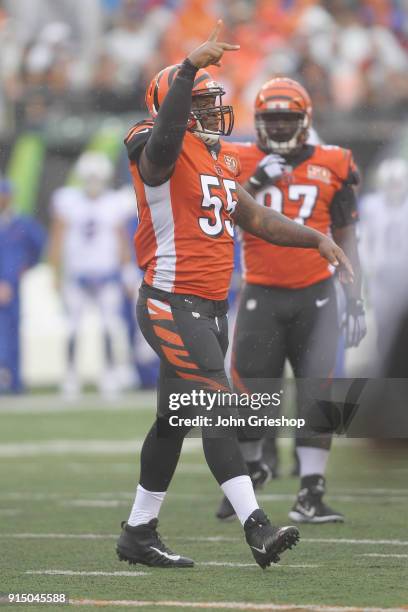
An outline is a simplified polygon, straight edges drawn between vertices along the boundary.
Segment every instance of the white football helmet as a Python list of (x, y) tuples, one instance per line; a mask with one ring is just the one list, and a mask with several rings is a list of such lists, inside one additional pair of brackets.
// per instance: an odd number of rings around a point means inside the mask
[(386, 198), (388, 204), (393, 205), (397, 205), (401, 204), (408, 199), (408, 162), (402, 158), (390, 158), (382, 161), (377, 170), (376, 175), (376, 183), (377, 189), (383, 193)]
[(82, 154), (79, 158), (76, 165), (75, 173), (84, 191), (89, 197), (94, 198), (99, 197), (108, 187), (113, 178), (114, 170), (113, 165), (107, 156), (102, 153), (89, 151)]

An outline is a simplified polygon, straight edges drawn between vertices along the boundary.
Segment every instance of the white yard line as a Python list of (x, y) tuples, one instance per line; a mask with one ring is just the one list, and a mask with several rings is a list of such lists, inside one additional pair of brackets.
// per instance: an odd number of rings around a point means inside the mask
[(140, 409), (153, 410), (156, 404), (156, 391), (140, 391), (132, 394), (125, 394), (113, 402), (104, 401), (97, 393), (86, 394), (78, 400), (73, 402), (65, 400), (57, 394), (31, 395), (27, 395), (19, 397), (9, 397), (0, 399), (0, 414), (50, 413), (61, 414), (69, 412), (96, 411), (107, 411), (111, 412), (128, 411), (136, 409)]
[[(368, 495), (360, 494), (352, 495), (338, 494), (331, 491), (330, 496), (330, 500), (346, 503), (353, 503), (357, 502), (362, 503), (371, 503), (380, 501), (381, 498), (377, 495)], [(294, 501), (294, 494), (276, 494), (258, 493), (256, 498), (263, 502), (284, 501)], [(406, 502), (408, 499), (408, 491), (403, 495), (387, 495), (384, 499), (386, 498), (387, 503), (391, 503)]]
[(214, 601), (208, 602), (175, 601), (162, 600), (160, 601), (126, 600), (103, 600), (81, 599), (69, 599), (70, 605), (106, 607), (112, 606), (133, 607), (144, 607), (149, 606), (156, 607), (183, 608), (241, 610), (271, 612), (301, 611), (305, 610), (311, 612), (406, 612), (406, 608), (353, 607), (331, 606), (307, 604), (284, 604), (264, 603), (266, 604), (243, 602), (218, 602)]
[(344, 489), (335, 489), (337, 493), (345, 494), (364, 495), (370, 494), (382, 496), (383, 495), (400, 495), (404, 496), (408, 495), (408, 488), (402, 488), (398, 489), (392, 488), (370, 488), (360, 487), (355, 490), (350, 488)]
[[(227, 562), (209, 561), (204, 562), (197, 562), (196, 565), (201, 566), (216, 567), (239, 568), (245, 568), (247, 567), (258, 568), (258, 565), (255, 563), (241, 563)], [(315, 569), (321, 566), (317, 564), (288, 564), (282, 563), (280, 564), (275, 564), (271, 565), (271, 568), (280, 568), (303, 569)]]
[[(4, 533), (0, 534), (0, 539), (67, 539), (90, 540), (106, 539), (108, 540), (117, 538), (119, 534), (104, 534), (84, 533), (80, 534), (66, 533), (28, 533)], [(333, 544), (356, 545), (379, 545), (408, 546), (408, 540), (382, 539), (362, 539), (340, 538), (306, 538), (302, 537), (300, 541), (313, 544)], [(183, 541), (204, 542), (236, 542), (241, 539), (237, 537), (215, 536), (166, 536), (173, 540)]]
[(142, 444), (142, 440), (49, 440), (44, 441), (15, 443), (4, 443), (0, 444), (0, 457), (5, 458), (13, 458), (31, 456), (47, 455), (82, 454), (86, 455), (101, 454), (106, 454), (135, 453), (140, 451)]
[[(101, 508), (118, 507), (124, 506), (130, 502), (131, 495), (128, 499), (118, 500), (85, 499), (71, 500), (61, 500), (59, 504), (70, 507), (97, 507)], [(191, 501), (208, 500), (211, 496), (203, 494), (192, 495), (180, 493), (172, 493), (172, 499), (184, 499), (187, 501)], [(266, 496), (258, 495), (257, 497), (259, 501), (272, 501), (276, 502), (285, 501), (293, 501), (295, 496), (291, 495), (278, 494), (276, 495)], [(346, 503), (355, 503), (356, 501), (372, 503), (373, 498), (365, 498), (361, 499), (353, 498), (346, 498), (342, 496), (331, 495), (331, 500)], [(406, 499), (398, 497), (396, 498), (387, 498), (388, 501), (405, 503)]]
[[(117, 492), (96, 492), (92, 493), (92, 498), (79, 498), (73, 499), (62, 494), (54, 493), (36, 493), (10, 492), (0, 493), (0, 500), (27, 500), (34, 501), (53, 500), (67, 506), (90, 507), (117, 507), (129, 502), (134, 497), (134, 491), (119, 491)], [(332, 500), (344, 503), (374, 503), (380, 501), (377, 495), (372, 496), (359, 494), (355, 495), (346, 495), (333, 493), (329, 496)], [(218, 498), (218, 494), (215, 490), (213, 493), (206, 494), (202, 493), (193, 493), (171, 492), (171, 498), (193, 502), (211, 498), (215, 500)], [(258, 499), (263, 502), (292, 502), (294, 499), (294, 494), (288, 493), (262, 494), (258, 494)], [(408, 498), (408, 493), (399, 495), (387, 495), (386, 501), (396, 503), (405, 503)], [(196, 449), (199, 445), (196, 439), (190, 439), (185, 445), (185, 453), (194, 453)], [(129, 464), (129, 471), (135, 471), (134, 464)], [(130, 445), (133, 445), (133, 450), (135, 450), (137, 442), (131, 442)], [(114, 473), (122, 471), (118, 468)], [(123, 451), (123, 442), (120, 447)], [(89, 472), (93, 471), (90, 466)], [(99, 467), (103, 469), (102, 463)], [(106, 466), (108, 470), (110, 466)], [(189, 472), (186, 468), (185, 472)], [(196, 473), (194, 469), (192, 473)]]
[(303, 542), (323, 544), (326, 543), (340, 544), (363, 545), (383, 545), (404, 546), (408, 546), (408, 541), (402, 540), (380, 539), (360, 539), (338, 538), (302, 538)]
[[(0, 500), (15, 500), (20, 501), (24, 500), (35, 501), (45, 501), (50, 500), (63, 502), (72, 500), (72, 496), (68, 494), (66, 495), (58, 493), (41, 492), (35, 493), (14, 492), (10, 492), (0, 493)], [(92, 494), (95, 499), (108, 500), (116, 501), (121, 499), (126, 500), (132, 499), (135, 492), (134, 491), (120, 491), (114, 494), (110, 492), (96, 492)]]
[[(311, 538), (301, 537), (301, 542), (309, 543), (324, 544), (366, 545), (383, 545), (404, 546), (408, 546), (408, 541), (403, 540), (371, 539), (361, 539), (339, 538)], [(238, 538), (223, 536), (173, 536), (172, 540), (192, 541), (203, 542), (230, 542), (237, 541)]]
[[(35, 442), (5, 443), (0, 443), (0, 458), (13, 458), (44, 455), (58, 455), (71, 454), (89, 455), (100, 454), (104, 455), (113, 454), (124, 454), (140, 452), (143, 442), (141, 439), (129, 440), (63, 440), (55, 439)], [(201, 448), (201, 440), (194, 438), (188, 438), (183, 445), (183, 453), (188, 453), (195, 452)]]
[(408, 559), (408, 554), (402, 554), (392, 553), (388, 554), (384, 553), (367, 553), (365, 554), (361, 554), (357, 556), (361, 556), (365, 557), (392, 558), (399, 558)]
[(77, 534), (55, 533), (16, 533), (14, 534), (0, 534), (0, 538), (3, 539), (50, 539), (62, 540), (66, 539), (89, 540), (109, 540), (118, 538), (118, 534), (95, 534), (91, 533)]
[[(75, 473), (84, 474), (115, 473), (113, 474), (129, 472), (135, 473), (137, 466), (135, 461), (123, 462), (118, 462), (112, 461), (100, 463), (92, 462), (71, 461), (64, 463), (64, 469), (68, 470)], [(181, 463), (177, 468), (177, 474), (200, 474), (209, 475), (209, 469), (207, 465), (203, 464), (186, 463), (186, 464)], [(19, 464), (19, 469), (34, 471), (38, 470), (38, 466), (32, 463), (28, 463), (24, 465)]]
[(149, 575), (149, 572), (137, 571), (118, 571), (114, 572), (96, 571), (76, 571), (68, 570), (50, 569), (44, 570), (26, 571), (25, 574), (36, 575), (53, 575), (76, 576), (102, 576), (107, 577), (107, 576), (130, 577), (136, 577)]
[[(135, 472), (135, 462), (113, 462), (98, 464), (93, 462), (77, 461), (70, 461), (63, 464), (66, 469), (79, 473), (91, 473), (105, 472), (122, 473), (126, 471)], [(383, 496), (395, 496), (408, 497), (408, 488), (394, 489), (396, 488), (369, 488), (359, 487), (358, 489), (346, 488), (331, 488), (331, 497), (334, 495), (340, 496), (346, 500), (353, 498), (363, 498), (371, 495), (370, 499), (378, 499)], [(204, 463), (181, 463), (177, 467), (177, 474), (201, 474), (208, 475), (210, 474), (208, 466)], [(38, 469), (36, 465), (31, 463), (23, 466), (20, 462), (19, 469), (29, 469), (34, 470)], [(259, 495), (270, 495), (267, 493), (263, 494)], [(271, 484), (273, 489), (274, 483)]]
[[(130, 577), (144, 575), (149, 575), (145, 572), (131, 571), (115, 571), (111, 572), (101, 571), (78, 571), (58, 569), (45, 569), (43, 570), (27, 570), (24, 574), (37, 575), (56, 575), (79, 576), (117, 576)], [(258, 568), (256, 563), (222, 562), (216, 561), (204, 561), (195, 563), (196, 566), (210, 567), (221, 567), (234, 569), (239, 568)], [(321, 566), (317, 564), (286, 564), (275, 564), (270, 567), (277, 568), (304, 569), (314, 569)]]
[(94, 508), (114, 508), (122, 506), (129, 505), (129, 503), (124, 500), (83, 500), (79, 499), (77, 500), (71, 500), (61, 501), (60, 505), (67, 507), (75, 507)]
[[(107, 472), (135, 471), (135, 462), (119, 462), (111, 461), (108, 463), (98, 464), (94, 462), (78, 461), (69, 461), (64, 464), (66, 468), (79, 473), (98, 472), (100, 471)], [(331, 495), (340, 495), (346, 498), (354, 497), (374, 496), (378, 498), (385, 495), (402, 496), (408, 497), (408, 488), (402, 488), (398, 489), (392, 488), (379, 488), (361, 487), (353, 489), (351, 488), (337, 488), (331, 487)], [(177, 473), (192, 474), (203, 474), (208, 475), (210, 474), (208, 466), (204, 463), (185, 463), (181, 462), (177, 467)], [(37, 469), (35, 465), (28, 463), (25, 466), (20, 463), (19, 468), (29, 469), (32, 468)], [(274, 483), (268, 486), (274, 487)], [(260, 495), (268, 495), (268, 493), (262, 494)]]
[(24, 501), (26, 500), (34, 502), (35, 501), (56, 501), (65, 500), (68, 498), (56, 493), (34, 493), (12, 492), (7, 492), (5, 493), (0, 493), (0, 500), (5, 501), (11, 501), (9, 500), (18, 501)]
[[(120, 500), (102, 499), (96, 499), (60, 500), (59, 503), (64, 506), (71, 507), (98, 507), (103, 508), (128, 506), (134, 496), (134, 492), (125, 498)], [(210, 496), (203, 494), (198, 494), (193, 497), (191, 495), (180, 493), (175, 493), (171, 496), (175, 499), (190, 501), (199, 501), (208, 500)]]

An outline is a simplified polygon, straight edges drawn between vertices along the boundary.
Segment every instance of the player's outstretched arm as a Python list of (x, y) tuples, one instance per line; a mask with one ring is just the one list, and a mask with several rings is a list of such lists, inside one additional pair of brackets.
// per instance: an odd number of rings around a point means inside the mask
[(141, 175), (145, 182), (151, 185), (159, 185), (169, 178), (182, 148), (182, 143), (187, 127), (192, 101), (192, 91), (197, 71), (210, 65), (220, 65), (220, 61), (225, 51), (238, 50), (240, 46), (218, 41), (218, 36), (223, 22), (219, 20), (207, 41), (194, 50), (184, 61), (165, 98), (160, 108), (150, 137), (141, 154), (139, 162), (139, 168)]
[(233, 217), (236, 224), (246, 231), (268, 242), (281, 246), (286, 246), (302, 248), (313, 248), (319, 250), (320, 254), (334, 266), (342, 268), (346, 276), (345, 281), (352, 282), (354, 277), (353, 270), (350, 262), (340, 247), (329, 237), (309, 227), (297, 223), (277, 212), (258, 205), (252, 197), (242, 187), (237, 185), (238, 201)]

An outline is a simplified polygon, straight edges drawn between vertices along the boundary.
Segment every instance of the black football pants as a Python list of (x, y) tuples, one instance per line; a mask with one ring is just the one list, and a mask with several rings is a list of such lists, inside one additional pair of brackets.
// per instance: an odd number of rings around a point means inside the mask
[[(285, 363), (288, 359), (296, 379), (310, 379), (298, 381), (297, 398), (297, 407), (298, 417), (306, 416), (303, 409), (307, 405), (310, 410), (310, 395), (314, 393), (313, 385), (318, 385), (320, 379), (330, 380), (335, 364), (339, 333), (335, 288), (331, 278), (308, 287), (300, 289), (289, 289), (246, 284), (242, 290), (234, 337), (232, 356), (232, 370), (235, 386), (242, 389), (249, 388), (252, 392), (271, 388), (272, 379), (276, 379), (274, 391), (279, 391)], [(297, 438), (297, 445), (330, 448), (331, 435)], [(320, 411), (320, 406), (311, 408)], [(245, 441), (245, 434), (240, 438)]]
[[(160, 358), (160, 377), (159, 381), (157, 417), (144, 442), (141, 454), (141, 465), (140, 484), (146, 489), (152, 491), (163, 491), (167, 490), (177, 465), (185, 435), (190, 431), (191, 427), (169, 427), (169, 416), (176, 413), (169, 411), (169, 394), (190, 392), (194, 389), (231, 391), (224, 367), (224, 360), (228, 345), (227, 301), (211, 301), (194, 296), (168, 293), (143, 284), (140, 290), (137, 308), (137, 319), (144, 337)], [(213, 427), (201, 427), (204, 455), (211, 471), (219, 484), (236, 476), (248, 474), (241, 453), (235, 428), (218, 428), (216, 434)], [(181, 415), (194, 416), (194, 411), (187, 406), (176, 412)], [(216, 418), (222, 407), (215, 405), (211, 411), (212, 417)]]

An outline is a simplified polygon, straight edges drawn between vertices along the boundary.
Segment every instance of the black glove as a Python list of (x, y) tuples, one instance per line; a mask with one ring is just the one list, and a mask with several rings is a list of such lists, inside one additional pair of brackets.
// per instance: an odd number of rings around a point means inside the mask
[(269, 154), (262, 159), (257, 166), (254, 175), (249, 178), (249, 182), (251, 186), (258, 190), (268, 185), (272, 184), (282, 176), (286, 163), (284, 158), (277, 154)]
[(346, 309), (341, 327), (342, 332), (345, 340), (345, 348), (357, 347), (365, 336), (367, 332), (363, 300), (354, 298), (347, 298)]

